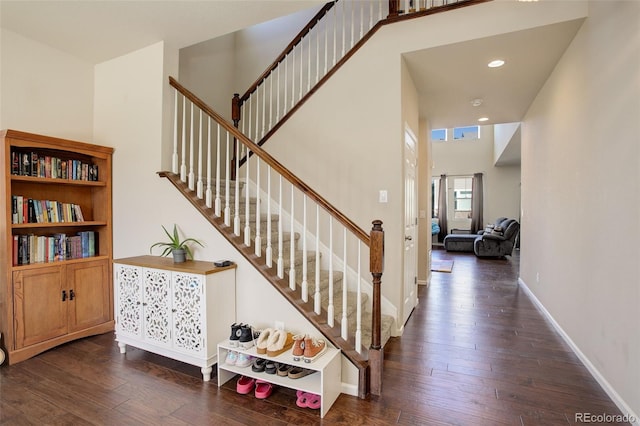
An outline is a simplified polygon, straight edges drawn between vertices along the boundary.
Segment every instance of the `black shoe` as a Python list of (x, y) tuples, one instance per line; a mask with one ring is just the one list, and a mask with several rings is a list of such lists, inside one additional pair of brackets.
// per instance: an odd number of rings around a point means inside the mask
[(255, 358), (252, 365), (252, 371), (255, 372), (261, 372), (265, 371), (266, 363), (267, 365), (267, 360), (265, 359), (259, 358)]
[(239, 339), (241, 335), (241, 327), (244, 325), (235, 323), (231, 325), (231, 333), (229, 339), (229, 346), (234, 348), (239, 346), (238, 345)]
[(240, 332), (238, 342), (238, 346), (244, 349), (248, 349), (254, 346), (254, 337), (252, 327), (249, 325), (240, 324)]

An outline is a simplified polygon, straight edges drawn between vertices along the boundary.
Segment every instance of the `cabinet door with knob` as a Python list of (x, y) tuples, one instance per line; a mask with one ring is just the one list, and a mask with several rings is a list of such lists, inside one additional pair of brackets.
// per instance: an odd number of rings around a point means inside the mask
[(15, 338), (16, 350), (67, 334), (68, 327), (67, 310), (69, 295), (69, 290), (63, 280), (64, 272), (62, 267), (55, 266), (16, 271), (13, 275), (13, 287), (15, 322)]
[(28, 347), (52, 339), (84, 330), (108, 322), (112, 316), (111, 288), (108, 276), (109, 270), (107, 261), (99, 260), (91, 262), (82, 262), (74, 264), (52, 266), (13, 271), (13, 289), (15, 316), (16, 349)]

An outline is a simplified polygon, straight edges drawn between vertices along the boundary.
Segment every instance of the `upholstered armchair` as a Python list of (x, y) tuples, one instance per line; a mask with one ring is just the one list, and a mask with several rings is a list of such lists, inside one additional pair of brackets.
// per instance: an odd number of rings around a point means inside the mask
[(500, 257), (510, 255), (514, 249), (517, 236), (519, 232), (519, 223), (513, 219), (504, 219), (496, 221), (495, 225), (488, 227), (481, 233), (479, 237), (474, 240), (474, 253), (479, 257)]

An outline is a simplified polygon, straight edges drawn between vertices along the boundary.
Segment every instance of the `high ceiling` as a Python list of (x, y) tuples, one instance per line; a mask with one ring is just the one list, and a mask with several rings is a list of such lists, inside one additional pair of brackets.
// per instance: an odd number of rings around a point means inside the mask
[(0, 0), (0, 23), (2, 27), (73, 55), (94, 64), (115, 58), (163, 40), (170, 46), (181, 48), (282, 16), (323, 4), (323, 0), (183, 0), (161, 1), (148, 0), (126, 1), (111, 0), (51, 1), (14, 1)]
[[(421, 116), (428, 118), (432, 128), (448, 128), (479, 124), (492, 124), (518, 122), (522, 120), (523, 116), (573, 38), (583, 21), (575, 20), (531, 29), (408, 53), (404, 55), (413, 79), (419, 93)], [(498, 68), (490, 68), (486, 65), (493, 59), (505, 60), (505, 65)], [(477, 123), (479, 117), (489, 117), (489, 122)], [(473, 106), (472, 101), (478, 99), (482, 101), (481, 106)]]
[[(14, 1), (0, 0), (0, 20), (2, 27), (71, 54), (95, 64), (123, 55), (162, 40), (171, 46), (181, 48), (275, 18), (323, 4), (324, 0), (216, 0), (194, 1), (185, 0), (163, 1), (140, 0), (136, 1), (95, 0), (73, 1)], [(420, 115), (428, 118), (433, 128), (446, 128), (477, 124), (480, 116), (489, 117), (489, 124), (521, 121), (529, 106), (581, 25), (582, 19), (523, 31), (406, 53), (405, 57), (420, 96)], [(489, 69), (486, 63), (495, 58), (505, 59), (506, 63), (502, 68)], [(470, 104), (473, 99), (482, 99), (482, 104), (476, 108)]]

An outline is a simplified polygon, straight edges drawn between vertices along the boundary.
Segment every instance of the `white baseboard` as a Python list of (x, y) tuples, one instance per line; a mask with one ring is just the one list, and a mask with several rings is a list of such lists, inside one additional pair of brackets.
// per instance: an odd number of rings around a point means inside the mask
[(419, 285), (428, 285), (428, 281), (426, 280), (418, 280), (417, 283)]
[[(569, 336), (555, 320), (522, 279), (518, 277), (518, 282), (520, 286), (536, 306), (550, 322), (554, 328), (582, 362), (623, 414), (627, 416), (627, 420), (634, 426), (640, 426), (640, 418), (620, 396), (587, 357), (572, 340)], [(594, 416), (600, 413), (593, 413)]]
[(359, 386), (348, 383), (342, 382), (341, 385), (341, 393), (353, 396), (358, 397), (358, 387)]

